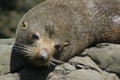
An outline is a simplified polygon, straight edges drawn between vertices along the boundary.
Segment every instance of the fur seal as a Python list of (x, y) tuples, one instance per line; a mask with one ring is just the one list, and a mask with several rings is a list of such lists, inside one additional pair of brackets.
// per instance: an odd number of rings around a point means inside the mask
[(97, 43), (103, 42), (120, 43), (120, 1), (118, 0), (68, 0), (48, 0), (44, 2), (40, 4), (39, 4), (27, 12), (23, 17), (19, 23), (18, 26), (16, 33), (16, 40), (13, 48), (13, 52), (17, 51), (17, 54), (22, 54), (25, 58), (26, 56), (27, 60), (34, 64), (38, 66), (41, 66), (48, 65), (52, 58), (53, 57), (63, 61), (67, 61), (71, 58), (76, 55), (78, 55), (87, 48)]

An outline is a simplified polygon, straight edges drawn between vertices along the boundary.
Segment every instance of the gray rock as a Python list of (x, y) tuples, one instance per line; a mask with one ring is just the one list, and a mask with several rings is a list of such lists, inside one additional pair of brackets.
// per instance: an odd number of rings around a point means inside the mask
[(55, 72), (60, 72), (60, 70), (63, 74), (67, 74), (71, 72), (72, 71), (76, 70), (77, 69), (73, 66), (67, 63), (64, 64), (59, 66), (58, 65), (55, 69)]
[[(89, 69), (91, 68), (85, 69), (74, 69), (72, 70), (68, 73), (67, 74), (66, 65), (62, 65), (58, 67), (60, 68), (58, 69), (59, 68), (55, 68), (55, 70), (48, 75), (47, 80), (119, 80), (119, 79), (116, 75), (116, 74), (109, 73), (104, 71), (102, 71), (102, 73), (95, 70)], [(71, 66), (73, 65), (67, 64), (67, 66)]]
[(111, 75), (107, 73), (107, 75), (103, 74), (100, 73), (93, 70), (80, 69), (82, 70), (77, 70), (72, 72), (64, 77), (66, 78), (62, 80), (119, 80), (119, 78), (115, 75), (116, 76), (111, 76)]
[(69, 60), (69, 64), (70, 63), (76, 67), (76, 68), (87, 69), (91, 69), (95, 70), (99, 72), (101, 72), (101, 70), (89, 57), (85, 56), (86, 57), (75, 57)]
[(14, 74), (8, 74), (4, 76), (2, 76), (1, 75), (0, 80), (20, 80), (20, 75), (16, 73)]
[(102, 74), (105, 78), (105, 80), (120, 80), (116, 75), (115, 73), (109, 73), (105, 71), (104, 70)]
[(74, 71), (67, 75), (66, 74), (66, 78), (63, 80), (105, 80), (104, 76), (101, 74), (97, 72), (92, 70), (87, 70), (84, 69), (80, 70)]
[[(70, 60), (69, 61), (70, 64), (66, 63), (62, 65), (56, 67), (55, 70), (48, 75), (47, 80), (119, 80), (119, 79), (116, 75), (116, 74), (105, 72), (107, 71), (102, 71), (90, 58), (86, 56), (87, 57), (75, 57)], [(73, 65), (70, 65), (71, 64)]]
[(70, 73), (71, 72), (76, 70), (75, 67), (67, 63), (63, 64), (59, 66), (56, 67), (54, 71), (49, 74), (46, 80), (61, 80), (63, 76)]
[(1, 39), (0, 42), (0, 75), (5, 75), (5, 74), (10, 72), (10, 64), (11, 52), (13, 44), (15, 39)]
[(15, 40), (15, 38), (10, 38), (8, 39), (0, 39), (0, 45), (10, 45), (14, 44)]
[(99, 44), (95, 47), (89, 48), (91, 49), (87, 49), (81, 54), (85, 55), (88, 55), (89, 56), (95, 61), (98, 66), (107, 71), (118, 73), (120, 73), (120, 45), (116, 44), (102, 43), (100, 44)]

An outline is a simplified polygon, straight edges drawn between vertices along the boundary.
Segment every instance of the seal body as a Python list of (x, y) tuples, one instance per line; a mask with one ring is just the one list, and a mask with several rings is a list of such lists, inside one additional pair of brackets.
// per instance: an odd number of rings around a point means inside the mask
[(66, 61), (76, 55), (80, 55), (81, 52), (86, 48), (97, 43), (104, 42), (120, 43), (120, 1), (118, 0), (48, 0), (44, 2), (40, 4), (39, 4), (26, 13), (21, 20), (18, 25), (18, 27), (16, 33), (16, 37), (15, 50), (13, 47), (13, 51), (17, 50), (16, 51), (24, 56), (32, 63), (39, 66), (49, 64), (50, 61), (52, 57), (54, 57), (60, 60)]

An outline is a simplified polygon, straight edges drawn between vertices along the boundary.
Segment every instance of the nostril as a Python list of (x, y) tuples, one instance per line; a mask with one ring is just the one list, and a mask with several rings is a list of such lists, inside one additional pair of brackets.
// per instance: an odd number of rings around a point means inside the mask
[(47, 59), (43, 56), (39, 56), (39, 61), (45, 61)]
[(48, 56), (46, 52), (43, 50), (42, 52), (41, 50), (39, 57), (39, 61), (43, 61), (47, 60)]

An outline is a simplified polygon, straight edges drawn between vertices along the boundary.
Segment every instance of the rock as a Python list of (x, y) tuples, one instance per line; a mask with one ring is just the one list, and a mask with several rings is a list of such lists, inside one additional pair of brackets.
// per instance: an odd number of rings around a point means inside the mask
[(6, 76), (2, 76), (1, 75), (0, 80), (20, 80), (20, 75), (16, 73), (14, 74), (7, 74)]
[(114, 73), (109, 73), (105, 71), (104, 70), (102, 75), (105, 77), (105, 80), (120, 80), (118, 76)]
[(93, 47), (89, 49), (87, 49), (81, 54), (83, 55), (87, 55), (93, 59), (99, 67), (107, 71), (111, 72), (120, 73), (120, 45), (116, 44), (105, 43), (101, 43), (101, 44), (96, 45), (96, 47)]
[(77, 69), (73, 66), (67, 63), (60, 66), (58, 66), (55, 68), (55, 72), (66, 74), (71, 73), (69, 72), (73, 71)]
[(61, 80), (64, 76), (65, 75), (70, 73), (71, 72), (76, 70), (75, 67), (67, 63), (61, 65), (56, 67), (54, 71), (49, 74), (46, 80)]
[(101, 72), (101, 70), (89, 57), (85, 56), (86, 57), (75, 57), (69, 60), (69, 64), (70, 63), (76, 67), (76, 68), (81, 69), (89, 69), (90, 68), (99, 72)]
[(116, 76), (111, 76), (111, 75), (107, 73), (107, 76), (104, 75), (106, 74), (102, 74), (93, 70), (80, 69), (82, 70), (77, 70), (70, 73), (71, 74), (66, 75), (64, 80), (119, 80), (119, 78), (115, 75)]
[(12, 46), (14, 43), (15, 42), (15, 38), (11, 38), (7, 39), (0, 39), (0, 45), (8, 45)]
[[(102, 73), (95, 70), (89, 69), (91, 68), (85, 69), (74, 69), (72, 70), (68, 73), (66, 70), (66, 65), (65, 65), (60, 65), (59, 67), (59, 71), (56, 67), (54, 71), (49, 74), (46, 80), (119, 80), (119, 79), (116, 75), (116, 74), (109, 73), (102, 71)], [(67, 64), (68, 67), (68, 65), (71, 66), (73, 65)]]
[(70, 64), (66, 63), (62, 65), (56, 67), (55, 70), (48, 75), (47, 80), (118, 80), (120, 79), (116, 76), (117, 75), (113, 73), (109, 73), (105, 71), (102, 71), (89, 57), (85, 56), (86, 57), (75, 57), (70, 60), (69, 61)]
[(1, 39), (0, 42), (0, 75), (5, 75), (5, 74), (10, 72), (10, 64), (11, 52), (13, 44), (15, 39), (13, 38), (11, 39)]

